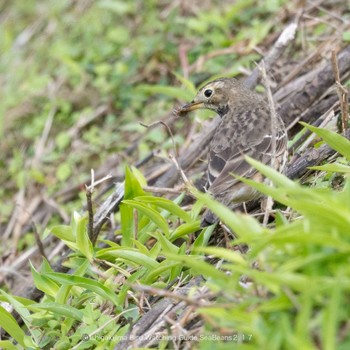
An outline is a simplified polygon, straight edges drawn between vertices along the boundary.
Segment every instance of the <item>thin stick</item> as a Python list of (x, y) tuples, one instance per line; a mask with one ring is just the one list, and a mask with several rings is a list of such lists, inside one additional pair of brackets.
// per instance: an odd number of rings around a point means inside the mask
[(276, 159), (276, 131), (277, 127), (276, 116), (276, 111), (271, 91), (269, 82), (267, 78), (266, 70), (264, 60), (262, 60), (260, 66), (261, 70), (262, 82), (264, 86), (266, 89), (269, 107), (270, 112), (271, 124), (271, 137), (272, 135), (271, 142), (271, 151), (272, 155), (271, 162), (271, 166), (274, 167)]
[[(269, 82), (267, 78), (266, 70), (264, 60), (262, 60), (260, 66), (259, 64), (259, 69), (261, 74), (262, 82), (267, 92), (267, 95), (269, 106), (271, 122), (271, 162), (270, 164), (274, 169), (276, 161), (276, 130), (277, 126), (276, 117), (277, 116), (275, 107), (271, 91)], [(264, 227), (267, 225), (269, 216), (272, 209), (273, 204), (273, 200), (269, 195), (266, 200), (266, 205), (264, 218), (263, 223)]]
[[(271, 67), (273, 62), (277, 61), (277, 60), (285, 50), (288, 45), (294, 40), (298, 27), (298, 23), (292, 22), (285, 28), (271, 49), (268, 53), (264, 58), (269, 70)], [(259, 70), (260, 72), (259, 66), (254, 69), (252, 73), (244, 82), (245, 86), (251, 89), (256, 86), (259, 80)]]
[(38, 142), (35, 148), (35, 154), (32, 161), (32, 167), (34, 168), (38, 166), (42, 159), (44, 154), (47, 150), (45, 146), (47, 142), (52, 126), (54, 118), (55, 115), (57, 111), (57, 107), (52, 107), (47, 117), (43, 131), (41, 137)]
[(94, 233), (94, 215), (92, 201), (92, 193), (94, 192), (95, 186), (99, 184), (112, 177), (111, 175), (108, 175), (97, 181), (95, 181), (95, 176), (94, 171), (95, 170), (91, 169), (91, 183), (89, 186), (85, 185), (86, 189), (87, 206), (88, 214), (88, 235), (93, 245), (96, 243), (99, 231), (98, 231)]
[(172, 141), (173, 147), (175, 154), (176, 157), (178, 157), (178, 153), (177, 151), (175, 142), (173, 134), (169, 126), (163, 121), (157, 121), (153, 123), (148, 125), (144, 123), (140, 122), (140, 125), (144, 127), (149, 128), (156, 126), (160, 124), (164, 126), (167, 130), (170, 136)]
[(133, 232), (133, 238), (135, 242), (138, 238), (138, 211), (135, 207), (133, 210), (133, 223), (134, 227)]
[[(300, 154), (305, 151), (316, 137), (316, 133), (312, 133), (303, 144), (299, 147), (298, 152)], [(324, 128), (334, 117), (335, 115), (333, 109), (329, 111), (327, 111), (326, 117), (325, 115), (324, 119), (319, 126), (320, 128)], [(321, 118), (323, 117), (322, 115)]]
[[(92, 242), (93, 239), (93, 217), (94, 217), (92, 201), (92, 191), (90, 188), (86, 187), (86, 196), (87, 202), (88, 220), (88, 236)], [(95, 243), (94, 241), (93, 244)]]
[(337, 56), (335, 50), (332, 50), (332, 66), (335, 79), (336, 85), (341, 107), (342, 121), (342, 132), (344, 132), (348, 127), (348, 122), (349, 118), (348, 111), (348, 91), (341, 83), (339, 70)]
[(173, 155), (169, 154), (170, 159), (174, 162), (175, 165), (178, 170), (183, 181), (188, 188), (192, 187), (191, 183), (187, 177), (179, 164), (177, 160)]
[(43, 244), (41, 240), (35, 224), (33, 220), (32, 222), (32, 226), (33, 230), (37, 245), (39, 252), (42, 256), (43, 257), (49, 262), (49, 261), (46, 255)]

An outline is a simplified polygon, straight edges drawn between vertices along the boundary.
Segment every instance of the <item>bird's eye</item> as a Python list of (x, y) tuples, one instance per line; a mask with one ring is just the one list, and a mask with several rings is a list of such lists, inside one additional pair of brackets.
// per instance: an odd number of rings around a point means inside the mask
[(205, 97), (209, 98), (212, 94), (214, 92), (210, 89), (208, 89), (204, 91), (204, 93)]

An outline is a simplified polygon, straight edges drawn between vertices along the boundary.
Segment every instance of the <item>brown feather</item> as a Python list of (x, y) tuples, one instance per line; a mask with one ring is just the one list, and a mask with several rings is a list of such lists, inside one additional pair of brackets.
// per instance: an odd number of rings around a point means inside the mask
[[(218, 113), (222, 119), (216, 130), (209, 147), (208, 160), (208, 180), (209, 186), (208, 191), (217, 199), (225, 204), (238, 203), (253, 199), (257, 192), (231, 175), (233, 173), (241, 177), (252, 178), (262, 180), (262, 176), (246, 162), (244, 156), (249, 156), (263, 163), (280, 169), (286, 152), (287, 142), (287, 134), (281, 119), (277, 114), (274, 127), (277, 129), (272, 130), (272, 120), (269, 105), (256, 93), (246, 88), (235, 79), (223, 78), (211, 82), (201, 88), (193, 101), (180, 109), (180, 113), (202, 108), (210, 109)], [(276, 164), (271, 164), (274, 158)]]

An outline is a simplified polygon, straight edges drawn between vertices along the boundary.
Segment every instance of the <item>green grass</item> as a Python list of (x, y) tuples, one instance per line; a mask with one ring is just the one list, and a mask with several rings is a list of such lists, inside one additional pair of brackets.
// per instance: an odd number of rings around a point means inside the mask
[[(206, 247), (208, 236), (203, 242), (203, 235), (212, 233), (211, 227), (204, 229), (192, 245), (187, 239), (188, 234), (199, 230), (199, 221), (193, 213), (183, 211), (180, 206), (182, 196), (173, 202), (144, 194), (134, 174), (130, 171), (126, 172), (126, 195), (121, 212), (123, 241), (121, 245), (106, 241), (107, 248), (93, 248), (86, 234), (86, 218), (75, 213), (70, 226), (53, 227), (51, 231), (72, 249), (73, 253), (66, 264), (73, 270), (73, 274), (54, 273), (45, 260), (40, 271), (32, 268), (35, 285), (46, 294), (40, 303), (14, 297), (3, 292), (1, 300), (10, 302), (31, 327), (35, 326), (30, 335), (24, 335), (6, 311), (2, 310), (1, 326), (5, 328), (19, 344), (31, 344), (42, 349), (58, 338), (63, 349), (80, 345), (84, 334), (97, 334), (106, 339), (116, 339), (127, 332), (129, 325), (115, 325), (116, 312), (135, 321), (140, 317), (140, 310), (128, 295), (138, 296), (134, 283), (162, 288), (179, 276), (188, 277), (204, 276), (208, 289), (218, 296), (210, 304), (199, 306), (197, 311), (206, 321), (199, 345), (204, 349), (212, 342), (213, 334), (222, 334), (224, 328), (235, 332), (228, 343), (217, 341), (223, 348), (234, 341), (237, 348), (252, 349), (257, 347), (273, 349), (292, 348), (317, 349), (319, 344), (328, 349), (347, 349), (350, 339), (340, 336), (339, 331), (347, 321), (349, 313), (347, 304), (350, 287), (350, 270), (348, 264), (350, 249), (349, 231), (350, 206), (349, 197), (350, 183), (347, 177), (344, 188), (340, 191), (319, 189), (299, 185), (273, 170), (253, 160), (248, 160), (273, 182), (273, 187), (257, 183), (249, 182), (261, 191), (287, 206), (296, 214), (303, 214), (292, 222), (280, 212), (280, 218), (275, 228), (265, 228), (255, 219), (247, 215), (233, 213), (207, 196), (191, 189), (194, 194), (223, 220), (239, 237), (232, 243), (248, 245), (250, 249), (247, 254), (222, 248)], [(223, 260), (219, 269), (204, 260), (206, 254)], [(341, 143), (349, 142), (335, 134), (326, 136)], [(254, 281), (245, 287), (240, 282), (243, 275)], [(180, 236), (186, 239), (182, 245), (174, 245), (175, 240)], [(91, 338), (84, 346), (98, 344), (97, 338)], [(103, 346), (110, 348), (115, 341), (105, 340)], [(130, 220), (135, 209), (139, 212), (137, 218)], [(152, 246), (146, 245), (150, 238), (155, 239)], [(105, 314), (100, 312), (105, 308), (111, 310)], [(101, 267), (107, 263), (108, 269)]]
[[(303, 186), (254, 161), (248, 160), (272, 181), (272, 187), (247, 181), (261, 192), (274, 198), (278, 203), (274, 222), (265, 228), (255, 217), (234, 213), (192, 188), (187, 189), (198, 199), (192, 207), (183, 207), (184, 193), (171, 200), (154, 196), (143, 190), (146, 180), (133, 165), (155, 149), (161, 148), (160, 156), (166, 156), (173, 146), (165, 129), (147, 130), (139, 125), (166, 119), (177, 103), (191, 100), (198, 85), (211, 78), (223, 75), (237, 76), (242, 68), (251, 69), (259, 57), (254, 48), (282, 29), (280, 19), (286, 9), (296, 11), (284, 1), (237, 0), (233, 3), (220, 1), (184, 3), (184, 7), (174, 7), (171, 2), (101, 0), (90, 2), (15, 0), (1, 5), (0, 32), (0, 92), (2, 99), (0, 110), (0, 183), (0, 225), (5, 228), (17, 203), (13, 200), (23, 194), (22, 210), (26, 211), (35, 196), (42, 193), (72, 218), (69, 224), (57, 213), (51, 213), (46, 224), (38, 229), (41, 236), (52, 235), (72, 250), (64, 264), (71, 270), (69, 274), (55, 272), (45, 258), (39, 266), (36, 259), (29, 263), (35, 286), (45, 294), (39, 302), (13, 295), (6, 286), (1, 290), (0, 301), (11, 304), (25, 324), (20, 326), (3, 304), (0, 308), (0, 325), (12, 338), (0, 341), (0, 349), (112, 349), (129, 331), (131, 322), (136, 322), (144, 315), (140, 301), (149, 298), (138, 287), (146, 286), (158, 291), (202, 275), (212, 297), (209, 302), (187, 295), (204, 325), (191, 344), (193, 348), (206, 349), (348, 349), (350, 345), (348, 334), (350, 274), (348, 259), (350, 247), (349, 142), (337, 134), (305, 125), (341, 154), (335, 163), (314, 167), (319, 178)], [(96, 247), (88, 239), (86, 212), (81, 209), (86, 202), (84, 184), (89, 181), (91, 168), (98, 169), (104, 166), (114, 175), (125, 177), (125, 197), (114, 219), (120, 223), (117, 243), (106, 239), (103, 231)], [(204, 206), (210, 208), (238, 237), (228, 243), (229, 249), (207, 245), (213, 237), (214, 227), (200, 228), (200, 211)], [(25, 235), (3, 242), (0, 252), (3, 257), (15, 250), (17, 254), (34, 243), (33, 232), (23, 229)], [(176, 142), (181, 145), (189, 126), (184, 120), (170, 120)], [(205, 55), (232, 46), (238, 49), (229, 55), (217, 55), (198, 64)], [(79, 188), (68, 200), (56, 194), (71, 186)], [(323, 23), (315, 26), (315, 36), (327, 33), (328, 26)], [(341, 176), (340, 189), (331, 189), (333, 175)], [(174, 344), (163, 338), (158, 348), (171, 348)], [(186, 51), (187, 63), (179, 59), (179, 47)], [(108, 168), (106, 161), (116, 155), (119, 161)], [(248, 245), (249, 251), (243, 255), (236, 247)], [(127, 155), (125, 149), (136, 143), (135, 150)], [(295, 47), (299, 48), (302, 38), (298, 38)], [(45, 126), (48, 130), (47, 138), (43, 137)], [(242, 283), (243, 278), (252, 280), (247, 284)]]

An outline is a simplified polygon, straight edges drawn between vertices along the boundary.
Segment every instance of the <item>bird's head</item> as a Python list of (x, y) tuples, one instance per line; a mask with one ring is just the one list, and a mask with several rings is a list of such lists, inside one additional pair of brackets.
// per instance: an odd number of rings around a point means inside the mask
[(233, 78), (221, 78), (208, 83), (199, 90), (193, 101), (183, 106), (177, 111), (179, 115), (185, 115), (189, 112), (198, 109), (207, 109), (212, 110), (219, 114), (222, 118), (227, 113), (230, 108), (234, 108), (251, 98), (252, 92), (245, 87), (237, 80)]

